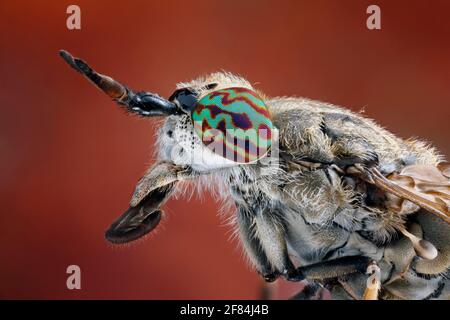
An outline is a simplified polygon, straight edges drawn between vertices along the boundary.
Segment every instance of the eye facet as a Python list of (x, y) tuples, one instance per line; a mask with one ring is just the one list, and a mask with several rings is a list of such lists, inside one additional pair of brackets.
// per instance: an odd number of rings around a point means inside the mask
[(198, 102), (197, 98), (197, 94), (192, 90), (188, 88), (182, 88), (184, 89), (179, 89), (177, 90), (170, 96), (169, 101), (176, 103), (182, 110), (190, 114), (195, 108), (196, 107)]
[(268, 109), (264, 102), (258, 94), (250, 89), (238, 87), (216, 90), (201, 98), (192, 113), (192, 118), (194, 129), (204, 144), (215, 153), (235, 162), (242, 163), (250, 163), (258, 160), (266, 155), (271, 145), (273, 126)]

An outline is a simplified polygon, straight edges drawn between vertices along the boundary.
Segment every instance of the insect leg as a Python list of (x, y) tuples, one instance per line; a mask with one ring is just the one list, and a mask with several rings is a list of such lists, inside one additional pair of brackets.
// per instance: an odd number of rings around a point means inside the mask
[(286, 241), (286, 236), (283, 224), (281, 220), (272, 209), (259, 207), (259, 211), (254, 211), (255, 217), (254, 216), (255, 226), (255, 235), (259, 240), (273, 268), (285, 276), (288, 281), (299, 281), (303, 279), (299, 275), (294, 265), (289, 257)]
[(349, 256), (336, 259), (300, 267), (297, 270), (302, 277), (309, 280), (320, 280), (336, 278), (357, 272), (365, 272), (371, 260), (369, 258), (361, 256)]
[(363, 297), (364, 300), (378, 300), (378, 295), (381, 285), (381, 279), (380, 268), (375, 264), (377, 263), (373, 262), (367, 267), (367, 269), (366, 273), (371, 275), (367, 278), (366, 288)]
[(237, 225), (239, 234), (245, 250), (252, 263), (267, 282), (272, 282), (281, 274), (273, 269), (259, 240), (255, 235), (255, 223), (253, 215), (244, 207), (237, 204)]
[(275, 209), (270, 207), (262, 195), (254, 190), (241, 186), (235, 188), (235, 192), (241, 198), (236, 204), (238, 208), (238, 220), (239, 230), (245, 247), (250, 258), (264, 276), (268, 271), (271, 278), (274, 273), (277, 275), (283, 274), (288, 281), (300, 281), (297, 270), (290, 259), (288, 253), (286, 241), (286, 234), (284, 224), (281, 217)]
[(322, 300), (324, 297), (326, 292), (324, 288), (320, 283), (313, 281), (312, 282), (308, 282), (305, 286), (301, 291), (290, 298), (290, 300)]

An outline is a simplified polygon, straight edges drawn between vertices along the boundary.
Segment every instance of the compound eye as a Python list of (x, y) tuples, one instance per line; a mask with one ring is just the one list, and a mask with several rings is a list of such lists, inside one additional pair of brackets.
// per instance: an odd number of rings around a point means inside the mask
[(185, 88), (177, 90), (170, 96), (169, 101), (176, 103), (182, 110), (188, 113), (190, 113), (194, 110), (198, 103), (197, 96), (197, 94), (192, 90), (188, 88)]
[(213, 91), (201, 98), (192, 114), (192, 118), (194, 130), (204, 145), (216, 154), (234, 162), (243, 163), (249, 163), (254, 162), (267, 155), (272, 143), (272, 133), (274, 129), (269, 110), (263, 99), (257, 93), (247, 88), (237, 87), (232, 87)]

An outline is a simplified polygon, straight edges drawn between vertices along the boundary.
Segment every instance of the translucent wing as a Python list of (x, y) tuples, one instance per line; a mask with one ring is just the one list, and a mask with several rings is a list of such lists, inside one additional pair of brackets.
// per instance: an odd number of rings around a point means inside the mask
[(368, 169), (372, 183), (387, 193), (387, 203), (388, 207), (398, 212), (403, 212), (409, 201), (442, 219), (446, 222), (450, 223), (450, 163), (441, 163), (437, 166), (427, 165), (411, 165), (407, 166), (399, 173), (393, 173), (385, 177), (375, 168)]

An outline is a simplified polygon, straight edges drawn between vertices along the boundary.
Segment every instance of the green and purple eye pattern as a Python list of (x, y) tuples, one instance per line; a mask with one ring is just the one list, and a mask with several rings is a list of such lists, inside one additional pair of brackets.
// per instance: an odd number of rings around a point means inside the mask
[(268, 151), (271, 145), (273, 125), (270, 118), (270, 114), (263, 100), (253, 91), (249, 89), (238, 87), (232, 87), (215, 91), (201, 98), (197, 106), (192, 113), (192, 118), (195, 130), (204, 144), (217, 153), (232, 161), (246, 163), (253, 162), (264, 156)]

